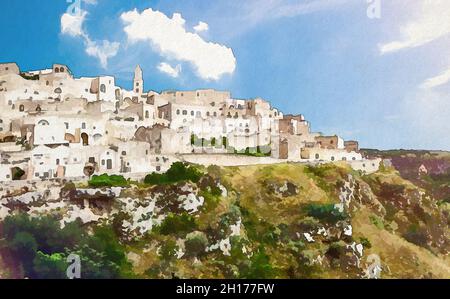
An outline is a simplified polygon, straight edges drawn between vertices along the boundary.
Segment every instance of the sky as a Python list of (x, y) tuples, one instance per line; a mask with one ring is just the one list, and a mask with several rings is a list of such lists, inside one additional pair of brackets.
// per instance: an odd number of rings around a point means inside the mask
[(362, 148), (450, 150), (450, 35), (450, 0), (170, 0), (2, 0), (0, 15), (0, 62), (17, 62), (22, 70), (46, 69), (54, 63), (67, 64), (75, 76), (114, 75), (119, 86), (131, 89), (134, 68), (138, 63), (144, 70), (145, 90), (190, 90), (209, 88), (231, 91), (233, 98), (245, 99), (262, 97), (287, 114), (302, 114), (311, 122), (313, 131), (332, 135), (337, 134), (347, 140), (358, 140)]

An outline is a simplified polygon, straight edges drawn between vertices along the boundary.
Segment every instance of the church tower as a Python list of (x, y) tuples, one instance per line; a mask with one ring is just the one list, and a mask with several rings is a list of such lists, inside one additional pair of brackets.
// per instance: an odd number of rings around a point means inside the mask
[(134, 92), (140, 95), (144, 92), (144, 87), (143, 74), (142, 70), (138, 64), (135, 69), (134, 75), (133, 86)]

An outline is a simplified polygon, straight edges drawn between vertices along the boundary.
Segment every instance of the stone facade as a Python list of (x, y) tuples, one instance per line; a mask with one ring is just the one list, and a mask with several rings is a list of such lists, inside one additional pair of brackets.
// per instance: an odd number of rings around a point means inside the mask
[(21, 180), (38, 180), (58, 178), (84, 178), (93, 174), (122, 174), (127, 177), (153, 172), (165, 171), (182, 155), (202, 154), (202, 162), (209, 155), (254, 155), (265, 161), (293, 161), (297, 162), (324, 161), (362, 161), (357, 141), (345, 142), (337, 136), (324, 136), (311, 132), (309, 122), (301, 115), (285, 115), (262, 98), (246, 100), (233, 98), (229, 92), (212, 90), (145, 92), (144, 87), (143, 72), (139, 66), (135, 69), (132, 91), (117, 87), (113, 76), (85, 77), (75, 78), (67, 66), (58, 63), (44, 70), (22, 72), (15, 63), (0, 64), (0, 181)]

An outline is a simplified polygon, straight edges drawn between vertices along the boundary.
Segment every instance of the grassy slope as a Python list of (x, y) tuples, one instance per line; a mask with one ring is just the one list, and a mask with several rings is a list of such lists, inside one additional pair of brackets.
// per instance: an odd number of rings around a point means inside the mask
[[(305, 166), (296, 164), (241, 167), (227, 168), (225, 179), (230, 182), (232, 187), (240, 193), (241, 205), (252, 210), (261, 218), (275, 225), (282, 223), (290, 224), (303, 216), (298, 211), (298, 205), (313, 202), (336, 202), (336, 197), (320, 188), (318, 184), (323, 187), (323, 179), (333, 185), (339, 178), (338, 172), (351, 172), (348, 168), (338, 167), (336, 172), (330, 171), (326, 177), (312, 179), (309, 174), (305, 173)], [(384, 229), (377, 228), (370, 220), (370, 216), (378, 213), (372, 207), (362, 205), (352, 215), (352, 222), (355, 238), (363, 236), (369, 239), (372, 244), (372, 248), (367, 250), (365, 256), (374, 253), (378, 253), (389, 270), (382, 277), (389, 278), (400, 277), (406, 278), (431, 276), (441, 278), (450, 278), (450, 260), (442, 255), (436, 255), (424, 248), (416, 245), (405, 240), (402, 236)], [(281, 182), (286, 180), (294, 182), (299, 186), (301, 191), (298, 195), (278, 200), (266, 194), (263, 186), (265, 180), (271, 180)], [(379, 173), (371, 176), (380, 183), (404, 185), (406, 190), (417, 189), (415, 185), (408, 181), (403, 179), (395, 172)], [(320, 277), (346, 277), (341, 273), (331, 269), (326, 273), (322, 273)], [(283, 263), (289, 263), (281, 253), (275, 250), (273, 257)]]

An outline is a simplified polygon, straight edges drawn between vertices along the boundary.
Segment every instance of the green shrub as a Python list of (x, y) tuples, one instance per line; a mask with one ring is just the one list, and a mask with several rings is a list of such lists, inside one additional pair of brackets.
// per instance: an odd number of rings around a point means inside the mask
[(202, 232), (197, 231), (190, 233), (186, 236), (185, 247), (187, 256), (196, 257), (194, 256), (199, 256), (205, 254), (205, 251), (208, 244), (208, 241), (206, 235)]
[(65, 254), (57, 253), (50, 255), (48, 255), (39, 251), (38, 251), (35, 258), (33, 262), (34, 266), (34, 271), (36, 278), (41, 279), (63, 279), (67, 278), (66, 269), (67, 271), (68, 264), (64, 255)]
[(359, 240), (362, 245), (366, 248), (370, 249), (372, 246), (372, 245), (369, 239), (365, 238), (366, 237), (361, 237)]
[(88, 181), (89, 186), (97, 188), (102, 187), (125, 187), (129, 186), (129, 181), (126, 180), (123, 176), (117, 175), (111, 175), (103, 174), (99, 176), (95, 175)]
[(164, 220), (161, 224), (157, 229), (161, 234), (166, 235), (174, 234), (177, 235), (184, 235), (187, 233), (194, 231), (197, 227), (195, 220), (190, 214), (184, 213), (180, 215), (176, 215), (171, 212)]
[(146, 184), (157, 185), (174, 183), (184, 181), (190, 181), (196, 183), (199, 181), (203, 174), (203, 173), (194, 166), (186, 163), (180, 162), (175, 162), (166, 173), (163, 174), (153, 173), (146, 176), (144, 181)]
[(334, 205), (335, 204), (309, 204), (306, 208), (306, 209), (308, 216), (331, 223), (335, 223), (341, 220), (345, 220), (348, 217), (345, 212), (341, 212), (336, 209)]

